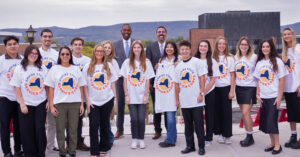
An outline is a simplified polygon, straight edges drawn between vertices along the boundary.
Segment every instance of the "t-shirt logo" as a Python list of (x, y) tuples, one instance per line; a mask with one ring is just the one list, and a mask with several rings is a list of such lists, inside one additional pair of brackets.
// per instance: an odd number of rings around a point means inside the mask
[(228, 68), (226, 64), (222, 62), (219, 62), (218, 64), (220, 73), (220, 77), (219, 75), (218, 79), (221, 79), (227, 76), (228, 74)]
[(296, 62), (295, 64), (295, 58), (292, 56), (287, 56), (284, 60), (285, 67), (289, 73), (292, 73), (293, 69), (294, 70)]
[(74, 64), (79, 67), (79, 68), (82, 73), (84, 65), (80, 64)]
[(250, 73), (249, 66), (246, 62), (242, 61), (237, 63), (235, 68), (236, 74), (238, 80), (246, 80), (249, 76)]
[(44, 58), (43, 59), (43, 64), (49, 71), (55, 64), (55, 60), (51, 59), (53, 58), (46, 57)]
[(90, 80), (91, 81), (91, 85), (94, 89), (98, 90), (102, 90), (106, 89), (109, 85), (109, 84), (106, 73), (102, 73), (101, 71), (96, 71), (93, 76)]
[(66, 73), (60, 77), (58, 85), (59, 88), (62, 93), (67, 95), (74, 94), (78, 88), (78, 83), (77, 83), (75, 78), (76, 78), (73, 74), (67, 73)]
[(131, 85), (136, 86), (140, 86), (145, 82), (145, 78), (143, 74), (140, 70), (136, 69), (137, 70), (134, 70), (129, 74), (127, 78), (129, 81)]
[(26, 91), (32, 95), (37, 95), (41, 94), (44, 90), (45, 89), (44, 86), (43, 81), (44, 83), (43, 76), (42, 78), (41, 74), (37, 73), (33, 73), (31, 74), (26, 78), (24, 86), (25, 86)]
[(13, 76), (15, 68), (17, 65), (18, 64), (13, 64), (13, 65), (9, 67), (7, 74), (8, 81), (10, 82)]
[(189, 68), (184, 68), (181, 72), (181, 80), (180, 78), (181, 82), (180, 84), (183, 88), (187, 88), (190, 87), (194, 84), (195, 80), (195, 76), (196, 77), (193, 70)]
[(173, 89), (174, 83), (171, 77), (169, 77), (171, 76), (167, 74), (164, 74), (160, 75), (157, 79), (157, 81), (155, 87), (160, 93), (168, 93)]
[(264, 66), (260, 71), (260, 75), (259, 80), (262, 85), (267, 86), (268, 86), (274, 82), (274, 74), (272, 70), (268, 67)]

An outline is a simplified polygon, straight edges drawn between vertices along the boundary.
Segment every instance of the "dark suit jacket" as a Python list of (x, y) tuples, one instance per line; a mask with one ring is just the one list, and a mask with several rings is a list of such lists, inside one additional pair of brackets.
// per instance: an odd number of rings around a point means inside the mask
[[(120, 40), (119, 40), (113, 43), (115, 49), (116, 55), (116, 60), (120, 68), (121, 68), (122, 65), (125, 60), (126, 58), (127, 60), (125, 53), (123, 41), (123, 39), (122, 39)], [(133, 43), (134, 39), (131, 38), (131, 44)]]
[(154, 68), (156, 64), (157, 64), (159, 60), (162, 56), (161, 55), (159, 46), (158, 41), (156, 41), (148, 45), (147, 49), (146, 50), (146, 57), (150, 60), (154, 70), (155, 70)]

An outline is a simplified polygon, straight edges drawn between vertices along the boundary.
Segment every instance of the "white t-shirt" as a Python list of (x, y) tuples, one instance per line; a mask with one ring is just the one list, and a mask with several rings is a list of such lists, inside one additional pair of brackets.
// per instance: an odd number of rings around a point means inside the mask
[(13, 86), (18, 87), (20, 88), (25, 105), (33, 106), (37, 106), (46, 100), (46, 94), (44, 82), (48, 71), (46, 67), (44, 65), (40, 70), (38, 67), (30, 65), (27, 66), (26, 71), (24, 69), (21, 65), (18, 65), (15, 69), (14, 76), (9, 84), (9, 85)]
[(146, 71), (144, 72), (142, 68), (141, 66), (140, 68), (140, 62), (139, 62), (135, 60), (135, 63), (136, 67), (134, 71), (129, 65), (129, 59), (126, 59), (122, 65), (120, 72), (120, 73), (127, 81), (127, 85), (128, 95), (130, 100), (130, 104), (142, 104), (145, 91), (146, 83), (147, 81), (155, 76), (154, 71), (152, 67), (151, 63), (147, 58), (146, 61)]
[(220, 56), (219, 55), (218, 67), (220, 72), (220, 76), (218, 77), (217, 78), (215, 84), (216, 87), (223, 87), (231, 85), (231, 77), (230, 73), (235, 71), (234, 66), (234, 58), (231, 56), (226, 57), (226, 59), (224, 55)]
[(257, 86), (257, 82), (255, 77), (253, 75), (254, 69), (255, 71), (255, 66), (257, 58), (257, 55), (255, 54), (253, 54), (249, 60), (244, 56), (241, 57), (240, 60), (237, 60), (237, 58), (235, 58), (235, 65), (236, 81), (236, 85), (244, 87), (255, 87)]
[(288, 93), (296, 92), (296, 91), (300, 84), (300, 44), (297, 44), (295, 48), (295, 52), (292, 52), (292, 48), (288, 48), (287, 54), (287, 58), (285, 59), (284, 60), (285, 67), (288, 72), (288, 75), (286, 75), (285, 80), (285, 88), (284, 92), (290, 92)]
[(80, 70), (83, 71), (84, 66), (89, 63), (90, 63), (91, 59), (88, 57), (83, 55), (82, 54), (80, 58), (78, 58), (73, 55), (73, 61), (74, 65), (79, 67)]
[(259, 79), (259, 87), (260, 93), (259, 93), (261, 98), (266, 98), (264, 99), (271, 98), (275, 98), (278, 96), (279, 88), (279, 79), (283, 77), (288, 73), (285, 68), (284, 65), (283, 61), (279, 58), (276, 58), (276, 60), (278, 67), (278, 71), (275, 73), (274, 73), (272, 65), (270, 61), (271, 60), (266, 60), (264, 59), (259, 61), (256, 65), (256, 67), (254, 73), (253, 72), (255, 78)]
[(19, 65), (22, 59), (5, 59), (5, 54), (1, 56), (0, 57), (0, 94), (1, 97), (5, 97), (11, 101), (17, 101), (13, 86), (10, 86), (9, 83), (11, 80), (14, 74), (14, 71), (17, 65)]
[(191, 108), (195, 107), (204, 106), (205, 105), (204, 100), (198, 104), (197, 99), (200, 94), (200, 88), (201, 90), (199, 77), (203, 75), (207, 74), (207, 69), (204, 62), (197, 58), (193, 57), (188, 61), (182, 61), (176, 66), (175, 71), (176, 83), (179, 83), (180, 90), (179, 95), (179, 99), (181, 107), (182, 108)]
[(57, 65), (50, 69), (45, 82), (45, 85), (54, 88), (54, 104), (62, 103), (81, 102), (81, 96), (80, 87), (84, 86), (87, 84), (82, 76), (82, 72), (80, 70), (77, 66), (72, 65), (68, 67), (64, 67), (60, 65)]
[(102, 71), (103, 65), (104, 64), (96, 65), (95, 64), (95, 69), (93, 74), (91, 77), (87, 72), (90, 64), (86, 64), (84, 68), (83, 69), (83, 74), (84, 78), (87, 83), (88, 91), (88, 97), (90, 101), (93, 105), (100, 106), (104, 105), (106, 103), (114, 97), (113, 90), (112, 92), (111, 84), (118, 79), (117, 75), (118, 75), (115, 71), (112, 65), (109, 62), (109, 67), (111, 74), (110, 78), (108, 78), (107, 73), (104, 69)]
[(162, 60), (162, 62), (158, 64), (158, 68), (156, 71), (156, 75), (154, 83), (155, 93), (155, 113), (167, 112), (172, 111), (176, 111), (177, 109), (176, 104), (175, 85), (175, 66), (172, 64), (168, 63), (168, 61), (164, 62)]
[(117, 77), (121, 77), (120, 73), (120, 69), (118, 64), (116, 60), (117, 59), (112, 59), (112, 63), (111, 63), (115, 72), (116, 72), (117, 76)]
[[(220, 76), (220, 72), (218, 66), (218, 64), (215, 59), (212, 58), (212, 69), (213, 73), (212, 76), (208, 76), (208, 74), (205, 75), (205, 87), (207, 87), (207, 86), (211, 80), (212, 77), (218, 77)], [(200, 60), (204, 62), (206, 67), (205, 67), (208, 71), (208, 66), (206, 58), (205, 60), (203, 60), (202, 59)], [(215, 87), (215, 83), (214, 83), (210, 90), (206, 93), (206, 95), (210, 93)]]
[(59, 54), (56, 50), (51, 48), (46, 51), (43, 50), (41, 46), (39, 49), (39, 50), (42, 57), (42, 61), (44, 66), (49, 70), (55, 65), (57, 64), (57, 59), (58, 61)]

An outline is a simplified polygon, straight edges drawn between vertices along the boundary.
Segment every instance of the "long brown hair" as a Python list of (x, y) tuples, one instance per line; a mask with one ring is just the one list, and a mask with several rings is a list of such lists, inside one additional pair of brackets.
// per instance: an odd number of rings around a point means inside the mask
[(242, 53), (240, 49), (241, 42), (244, 40), (247, 42), (248, 46), (249, 47), (247, 52), (246, 55), (246, 59), (249, 60), (250, 60), (252, 56), (254, 53), (254, 49), (252, 44), (250, 40), (246, 37), (241, 37), (236, 46), (236, 56), (237, 60), (240, 60), (242, 57)]
[(213, 75), (212, 64), (213, 64), (212, 61), (212, 52), (210, 42), (207, 40), (201, 40), (198, 45), (197, 50), (195, 56), (197, 58), (201, 59), (201, 53), (199, 49), (201, 43), (206, 43), (208, 46), (208, 50), (206, 54), (206, 59), (208, 67), (208, 76), (212, 76)]
[(21, 60), (21, 64), (24, 70), (26, 71), (27, 70), (28, 62), (29, 64), (28, 57), (32, 52), (34, 50), (36, 50), (38, 55), (38, 57), (36, 61), (34, 62), (34, 66), (38, 67), (39, 70), (41, 70), (42, 64), (42, 57), (40, 53), (39, 48), (35, 47), (37, 46), (32, 45), (28, 46), (25, 50), (24, 57), (22, 61)]
[(147, 67), (146, 66), (146, 53), (144, 49), (143, 43), (139, 40), (135, 40), (132, 44), (130, 50), (129, 61), (129, 65), (134, 71), (136, 67), (135, 62), (135, 58), (133, 50), (133, 48), (136, 44), (140, 45), (142, 49), (141, 51), (140, 58), (139, 57), (140, 61), (140, 65), (145, 73)]
[(282, 54), (283, 60), (285, 59), (287, 55), (288, 44), (285, 40), (284, 42), (283, 35), (283, 33), (288, 30), (289, 31), (291, 32), (293, 37), (292, 38), (292, 52), (295, 53), (295, 48), (297, 43), (296, 38), (296, 36), (294, 30), (291, 28), (285, 28), (282, 32)]
[(226, 47), (225, 48), (224, 53), (226, 61), (227, 61), (227, 57), (232, 57), (232, 56), (229, 52), (228, 43), (225, 37), (221, 36), (219, 37), (217, 37), (215, 42), (213, 54), (213, 58), (218, 62), (219, 62), (219, 52), (220, 52), (218, 48), (219, 41), (221, 40), (225, 40)]
[(265, 40), (261, 42), (259, 47), (258, 54), (258, 58), (256, 64), (261, 60), (265, 58), (265, 56), (262, 51), (262, 47), (264, 43), (268, 43), (270, 47), (270, 51), (269, 55), (270, 61), (273, 67), (273, 71), (276, 72), (278, 71), (278, 67), (276, 59), (277, 57), (280, 58), (276, 50), (274, 43), (272, 39), (268, 39), (270, 40)]
[[(97, 62), (96, 55), (95, 57), (96, 50), (98, 47), (102, 47), (104, 51), (104, 49), (104, 45), (102, 44), (97, 44), (94, 48), (93, 50), (91, 62), (90, 61), (89, 67), (87, 73), (88, 71), (88, 75), (92, 76), (95, 70), (95, 66)], [(104, 54), (104, 55), (102, 59), (103, 68), (102, 69), (102, 73), (105, 70), (107, 74), (108, 78), (109, 79), (110, 79), (111, 73), (110, 68), (109, 68), (105, 53), (105, 51)]]
[(111, 52), (110, 55), (107, 56), (106, 53), (105, 53), (107, 61), (111, 63), (112, 63), (112, 61), (116, 56), (116, 54), (114, 46), (112, 42), (108, 40), (103, 42), (103, 46), (107, 44), (110, 44), (111, 48)]

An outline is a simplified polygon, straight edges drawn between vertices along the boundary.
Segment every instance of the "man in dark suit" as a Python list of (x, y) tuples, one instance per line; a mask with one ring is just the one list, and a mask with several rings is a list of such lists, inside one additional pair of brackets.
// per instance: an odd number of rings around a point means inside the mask
[[(148, 46), (146, 50), (146, 54), (147, 58), (151, 61), (152, 65), (156, 72), (156, 67), (160, 58), (163, 56), (166, 42), (167, 32), (166, 28), (163, 26), (159, 26), (156, 30), (157, 41), (150, 44)], [(161, 113), (155, 113), (155, 91), (153, 88), (154, 79), (153, 78), (150, 82), (150, 90), (153, 103), (154, 113), (154, 119), (155, 135), (151, 138), (154, 139), (158, 139), (161, 135), (162, 128), (161, 127)], [(166, 115), (165, 118), (165, 125), (167, 129)]]
[[(134, 39), (131, 39), (131, 35), (132, 31), (131, 26), (128, 24), (123, 24), (121, 31), (121, 32), (123, 39), (117, 41), (113, 43), (113, 44), (115, 48), (116, 55), (116, 59), (120, 68), (125, 60), (126, 59), (129, 57), (130, 49), (130, 47)], [(121, 137), (123, 135), (124, 129), (123, 124), (124, 126), (124, 115), (125, 103), (125, 99), (123, 87), (123, 78), (119, 78), (119, 79), (117, 82), (117, 96), (118, 104), (117, 123), (117, 131), (115, 135), (115, 139), (117, 139)]]

